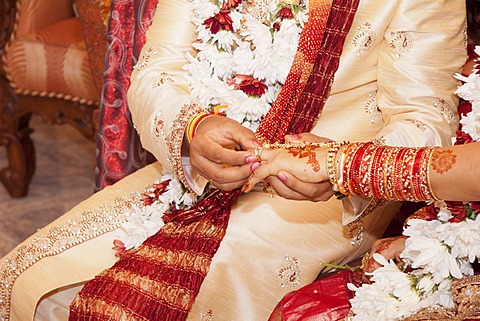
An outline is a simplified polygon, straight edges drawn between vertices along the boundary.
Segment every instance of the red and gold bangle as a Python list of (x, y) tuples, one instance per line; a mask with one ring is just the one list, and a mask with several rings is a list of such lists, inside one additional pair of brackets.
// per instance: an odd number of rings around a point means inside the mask
[(188, 124), (186, 129), (187, 139), (189, 143), (191, 142), (196, 133), (196, 131), (200, 123), (207, 118), (211, 116), (213, 116), (216, 114), (208, 113), (201, 113), (193, 116), (190, 120)]

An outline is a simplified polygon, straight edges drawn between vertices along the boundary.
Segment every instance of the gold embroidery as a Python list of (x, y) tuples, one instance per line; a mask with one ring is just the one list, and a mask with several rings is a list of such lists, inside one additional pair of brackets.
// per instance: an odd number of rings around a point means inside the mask
[(154, 121), (153, 132), (154, 138), (157, 143), (159, 143), (161, 139), (165, 137), (164, 124), (164, 122), (161, 118), (160, 120), (161, 113), (160, 113), (154, 117)]
[(162, 85), (167, 82), (172, 83), (174, 83), (174, 80), (173, 75), (169, 74), (165, 72), (162, 72), (162, 73), (154, 78), (152, 84), (152, 88), (160, 87)]
[(213, 311), (211, 310), (209, 310), (205, 312), (201, 312), (200, 314), (200, 318), (201, 316), (202, 320), (207, 321), (212, 321), (214, 320), (213, 315)]
[(423, 123), (417, 120), (412, 119), (408, 119), (410, 120), (406, 120), (409, 122), (415, 125), (415, 126), (423, 131), (425, 131), (427, 128), (427, 126)]
[(443, 117), (450, 123), (457, 124), (458, 120), (456, 116), (453, 112), (452, 110), (445, 100), (441, 99), (437, 99), (439, 100), (433, 104), (440, 112)]
[(372, 29), (371, 23), (366, 22), (356, 28), (360, 32), (353, 38), (352, 43), (357, 49), (357, 55), (359, 56), (364, 54), (373, 46), (375, 42), (377, 37), (375, 32)]
[(5, 321), (9, 321), (11, 293), (14, 283), (19, 275), (20, 275), (34, 264), (44, 258), (56, 255), (65, 251), (77, 245), (119, 228), (126, 221), (126, 217), (131, 211), (133, 206), (140, 208), (144, 206), (140, 193), (135, 193), (125, 198), (118, 199), (111, 203), (103, 205), (96, 209), (91, 211), (86, 211), (79, 216), (68, 220), (61, 225), (52, 227), (45, 231), (42, 230), (27, 243), (18, 247), (9, 257), (5, 259), (0, 269), (0, 320)]
[(399, 59), (402, 53), (407, 53), (413, 48), (414, 44), (414, 38), (412, 33), (411, 32), (403, 31), (398, 31), (394, 32), (391, 32), (392, 39), (390, 40), (389, 45), (395, 52), (394, 56)]
[(150, 61), (152, 55), (153, 56), (158, 54), (157, 50), (151, 47), (149, 47), (141, 57), (137, 64), (133, 67), (134, 69), (141, 70), (147, 67)]
[(293, 257), (285, 256), (284, 260), (286, 261), (287, 265), (287, 266), (281, 269), (280, 270), (278, 274), (282, 281), (281, 286), (284, 289), (287, 285), (291, 287), (296, 287), (300, 285), (300, 271), (297, 257)]
[(369, 99), (366, 104), (365, 107), (365, 111), (369, 116), (370, 114), (370, 120), (372, 124), (374, 124), (377, 118), (381, 117), (382, 115), (381, 111), (378, 109), (377, 100), (377, 94), (378, 90), (375, 90), (369, 93), (368, 92)]
[(195, 103), (190, 103), (183, 106), (173, 122), (166, 141), (168, 152), (167, 158), (179, 179), (190, 192), (195, 192), (190, 187), (185, 177), (183, 170), (181, 158), (181, 153), (182, 145), (185, 129), (190, 119), (195, 115), (201, 113), (205, 113), (206, 111)]

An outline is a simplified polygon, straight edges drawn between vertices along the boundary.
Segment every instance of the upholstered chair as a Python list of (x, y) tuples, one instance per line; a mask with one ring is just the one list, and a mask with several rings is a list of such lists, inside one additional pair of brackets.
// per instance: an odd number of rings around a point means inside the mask
[[(32, 114), (39, 114), (45, 122), (51, 124), (68, 124), (74, 126), (88, 139), (94, 139), (95, 129), (92, 113), (97, 109), (100, 93), (101, 80), (95, 76), (85, 41), (84, 35), (90, 35), (84, 29), (85, 23), (74, 10), (75, 0), (0, 0), (0, 52), (2, 59), (0, 65), (0, 144), (7, 148), (8, 165), (0, 171), (1, 181), (12, 197), (20, 197), (27, 194), (29, 184), (35, 171), (35, 155), (34, 146), (30, 137), (32, 130), (29, 125)], [(76, 154), (71, 157), (82, 157)], [(100, 51), (97, 56), (103, 56)], [(90, 1), (83, 1), (87, 5)]]

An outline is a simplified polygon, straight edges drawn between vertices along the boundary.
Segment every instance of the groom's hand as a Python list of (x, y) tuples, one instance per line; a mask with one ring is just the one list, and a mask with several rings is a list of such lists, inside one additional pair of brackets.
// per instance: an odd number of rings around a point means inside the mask
[(189, 147), (189, 152), (191, 165), (203, 176), (211, 181), (214, 186), (220, 189), (229, 190), (241, 187), (252, 172), (251, 166), (256, 160), (255, 156), (245, 150), (249, 149), (252, 150), (258, 145), (254, 133), (249, 129), (241, 125), (236, 121), (225, 117), (217, 116), (212, 116), (203, 120), (199, 125)]

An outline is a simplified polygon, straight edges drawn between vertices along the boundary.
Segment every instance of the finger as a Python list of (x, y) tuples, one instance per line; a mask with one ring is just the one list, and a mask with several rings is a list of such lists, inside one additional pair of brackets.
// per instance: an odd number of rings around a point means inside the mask
[(280, 171), (277, 176), (287, 188), (301, 195), (304, 195), (308, 199), (312, 201), (325, 201), (331, 198), (334, 193), (332, 186), (329, 181), (325, 181), (316, 183), (305, 182), (296, 178), (296, 177), (289, 173), (284, 171)]
[(270, 187), (274, 189), (276, 194), (286, 199), (295, 200), (306, 200), (309, 198), (305, 195), (303, 195), (289, 188), (281, 181), (276, 177), (274, 176), (270, 176), (265, 180), (269, 185), (270, 183)]
[(236, 121), (225, 117), (217, 117), (216, 119), (208, 119), (201, 125), (206, 124), (199, 130), (207, 135), (212, 139), (223, 146), (235, 149), (251, 149), (260, 146), (253, 131), (243, 126)]
[(194, 150), (198, 152), (191, 152), (191, 161), (192, 165), (198, 167), (200, 166), (201, 158), (204, 158), (211, 162), (221, 165), (239, 166), (247, 164), (247, 158), (255, 156), (251, 152), (245, 151), (238, 151), (222, 147), (221, 145), (212, 140), (206, 143), (204, 142), (200, 142), (194, 138), (191, 143), (191, 150)]
[(270, 167), (267, 163), (264, 162), (260, 163), (256, 163), (252, 165), (252, 173), (247, 180), (242, 188), (242, 191), (246, 193), (252, 190), (257, 184), (271, 175), (270, 171)]

